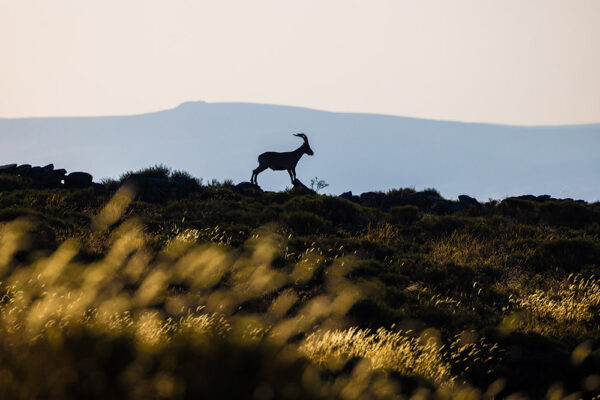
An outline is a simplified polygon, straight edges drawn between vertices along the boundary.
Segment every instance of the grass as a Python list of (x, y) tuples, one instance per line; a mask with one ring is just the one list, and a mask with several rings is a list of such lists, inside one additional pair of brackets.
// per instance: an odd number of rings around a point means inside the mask
[[(230, 184), (209, 184), (161, 202), (147, 200), (115, 182), (105, 182), (106, 190), (36, 190), (15, 178), (8, 190), (0, 191), (0, 398), (250, 398), (254, 399), (331, 398), (503, 398), (517, 393), (533, 398), (564, 396), (590, 398), (600, 392), (600, 353), (598, 255), (600, 241), (594, 217), (599, 205), (550, 200), (552, 205), (519, 199), (486, 203), (479, 209), (440, 215), (414, 205), (392, 203), (405, 200), (415, 190), (399, 189), (389, 192), (385, 210), (329, 196), (288, 191), (277, 193), (236, 193)], [(160, 167), (148, 171), (172, 178), (187, 175)], [(563, 214), (549, 218), (550, 208)], [(574, 212), (576, 223), (564, 215)]]

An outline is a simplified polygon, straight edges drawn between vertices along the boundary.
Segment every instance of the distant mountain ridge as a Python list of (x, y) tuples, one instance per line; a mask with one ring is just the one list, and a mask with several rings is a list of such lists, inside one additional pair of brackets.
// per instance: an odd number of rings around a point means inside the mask
[[(446, 198), (454, 198), (463, 193), (485, 200), (532, 193), (597, 201), (600, 196), (600, 152), (600, 124), (529, 127), (433, 120), (374, 114), (328, 112), (298, 107), (248, 103), (220, 103), (186, 102), (173, 109), (129, 116), (28, 118), (0, 119), (0, 164), (16, 163), (59, 164), (70, 170), (90, 171), (97, 180), (102, 177), (116, 177), (122, 172), (161, 163), (206, 179), (249, 180), (252, 171), (257, 165), (257, 155), (265, 151), (290, 151), (302, 144), (292, 133), (303, 132), (307, 134), (315, 155), (302, 157), (297, 168), (298, 177), (307, 184), (315, 175), (331, 184), (326, 191), (338, 194), (350, 190), (356, 193), (402, 187), (437, 188)], [(265, 189), (280, 190), (290, 185), (288, 173), (266, 171), (259, 176), (259, 182)]]

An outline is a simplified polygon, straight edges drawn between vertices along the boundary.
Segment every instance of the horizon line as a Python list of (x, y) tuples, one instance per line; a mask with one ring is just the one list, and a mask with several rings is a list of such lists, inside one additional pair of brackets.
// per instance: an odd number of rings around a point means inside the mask
[(84, 119), (93, 118), (109, 118), (132, 117), (141, 116), (173, 111), (185, 105), (190, 104), (225, 105), (251, 105), (299, 109), (334, 114), (376, 116), (383, 117), (400, 118), (427, 121), (477, 125), (488, 125), (510, 127), (533, 128), (558, 128), (591, 127), (600, 126), (600, 121), (587, 123), (557, 124), (538, 125), (502, 123), (496, 122), (474, 121), (429, 118), (401, 115), (371, 112), (340, 111), (320, 109), (306, 106), (300, 106), (281, 104), (240, 101), (226, 101), (210, 102), (202, 100), (189, 100), (180, 103), (173, 107), (145, 112), (125, 114), (82, 115), (42, 116), (10, 117), (0, 117), (0, 120), (20, 120), (43, 119), (57, 119), (66, 118), (73, 119), (80, 118)]

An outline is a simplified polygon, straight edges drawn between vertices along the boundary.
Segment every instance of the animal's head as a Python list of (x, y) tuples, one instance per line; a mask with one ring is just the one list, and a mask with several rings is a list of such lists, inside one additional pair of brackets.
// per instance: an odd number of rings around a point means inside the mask
[(307, 136), (303, 133), (296, 133), (298, 134), (294, 134), (294, 136), (301, 137), (304, 141), (304, 143), (302, 147), (305, 153), (310, 156), (314, 155), (314, 153), (309, 144)]

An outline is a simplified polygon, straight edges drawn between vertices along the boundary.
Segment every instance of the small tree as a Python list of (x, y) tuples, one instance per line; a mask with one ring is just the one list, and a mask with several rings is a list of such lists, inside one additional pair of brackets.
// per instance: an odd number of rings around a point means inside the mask
[(310, 187), (313, 191), (317, 192), (322, 189), (328, 186), (329, 186), (329, 184), (323, 180), (319, 180), (318, 177), (314, 176), (316, 177), (313, 179), (311, 179)]

